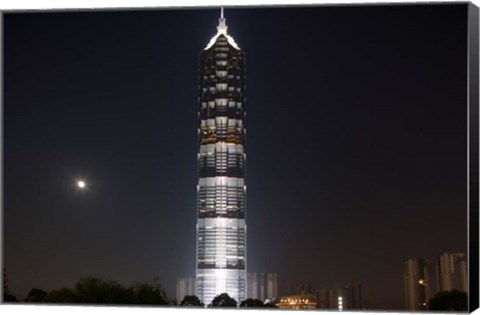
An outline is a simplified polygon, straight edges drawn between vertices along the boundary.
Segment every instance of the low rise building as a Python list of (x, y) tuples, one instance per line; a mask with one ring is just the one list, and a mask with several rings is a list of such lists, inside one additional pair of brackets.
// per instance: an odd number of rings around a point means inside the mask
[(315, 295), (302, 293), (302, 294), (283, 296), (276, 300), (275, 304), (279, 309), (301, 310), (314, 309), (317, 307), (317, 303)]

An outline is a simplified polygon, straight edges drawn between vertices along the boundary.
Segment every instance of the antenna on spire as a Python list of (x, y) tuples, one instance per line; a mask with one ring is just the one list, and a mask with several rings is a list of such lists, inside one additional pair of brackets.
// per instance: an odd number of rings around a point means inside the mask
[(221, 8), (221, 13), (219, 21), (219, 25), (217, 26), (217, 30), (219, 33), (226, 34), (228, 28), (226, 24), (226, 19), (224, 17), (224, 10), (222, 6)]

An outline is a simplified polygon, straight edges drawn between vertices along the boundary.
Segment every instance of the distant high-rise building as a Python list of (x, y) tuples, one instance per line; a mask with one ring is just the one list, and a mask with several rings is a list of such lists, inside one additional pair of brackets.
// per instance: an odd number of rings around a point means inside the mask
[(265, 290), (266, 286), (265, 281), (266, 280), (265, 275), (264, 273), (260, 273), (259, 276), (260, 276), (259, 285), (259, 298), (262, 302), (263, 301), (266, 299), (266, 294)]
[(332, 308), (338, 310), (338, 311), (342, 311), (348, 307), (348, 302), (346, 296), (346, 292), (344, 287), (340, 287), (342, 288), (336, 288), (332, 290), (331, 298), (332, 296), (331, 304)]
[(346, 282), (344, 287), (345, 289), (345, 295), (348, 305), (346, 308), (350, 310), (360, 310), (363, 308), (362, 297), (362, 292), (361, 285), (362, 284)]
[(467, 265), (466, 261), (465, 254), (461, 253), (443, 253), (438, 256), (436, 268), (437, 286), (437, 291), (450, 291), (455, 289), (464, 292), (468, 292), (468, 280)]
[(259, 299), (258, 292), (258, 277), (257, 273), (247, 273), (247, 298), (255, 299)]
[(406, 310), (426, 310), (428, 302), (432, 294), (431, 273), (430, 269), (422, 259), (408, 259), (404, 265), (404, 284), (405, 306)]
[(228, 32), (222, 9), (217, 32), (199, 56), (199, 72), (198, 121), (199, 125), (197, 200), (196, 267), (196, 294), (205, 305), (209, 304), (217, 294), (227, 293), (239, 303), (246, 299), (246, 226), (245, 135), (245, 56)]
[(275, 273), (268, 273), (267, 276), (267, 299), (272, 299), (277, 297), (278, 295), (277, 278), (277, 274)]
[(277, 274), (275, 273), (247, 273), (247, 298), (256, 299), (263, 301), (267, 299), (271, 300), (277, 297), (278, 293)]
[(322, 309), (331, 309), (332, 307), (331, 303), (332, 297), (331, 298), (332, 292), (332, 290), (327, 288), (321, 288), (317, 290), (316, 289), (315, 293), (317, 304), (317, 308)]
[(195, 279), (191, 278), (178, 278), (177, 281), (176, 294), (177, 304), (179, 304), (183, 300), (185, 296), (190, 295), (195, 295)]
[(338, 287), (333, 289), (325, 288), (316, 289), (315, 293), (317, 304), (317, 308), (322, 309), (333, 309), (342, 311), (345, 310), (359, 310), (364, 308), (364, 303), (362, 299), (362, 287), (360, 283), (346, 282), (342, 287)]
[(457, 287), (459, 291), (468, 292), (468, 280), (467, 263), (466, 258), (462, 259), (457, 262), (455, 271), (456, 275), (456, 287)]

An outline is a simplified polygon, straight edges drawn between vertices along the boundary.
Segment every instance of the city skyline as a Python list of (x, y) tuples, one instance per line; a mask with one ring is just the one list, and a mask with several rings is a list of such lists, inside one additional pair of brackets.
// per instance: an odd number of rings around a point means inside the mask
[[(346, 280), (362, 284), (362, 294), (371, 309), (404, 309), (402, 263), (412, 257), (423, 257), (432, 262), (441, 252), (467, 252), (466, 171), (467, 4), (266, 8), (225, 9), (231, 35), (247, 54), (248, 150), (248, 272), (268, 271), (279, 274), (279, 295), (288, 294), (290, 286), (299, 282), (336, 287)], [(218, 8), (171, 10), (35, 13), (5, 13), (4, 190), (4, 261), (11, 291), (23, 297), (33, 286), (49, 290), (70, 285), (88, 273), (125, 282), (158, 276), (169, 297), (174, 297), (177, 277), (195, 277), (195, 259), (198, 55), (215, 32)], [(89, 189), (79, 192), (73, 183), (81, 177)]]
[(442, 253), (437, 256), (435, 265), (421, 258), (412, 258), (405, 261), (404, 266), (405, 309), (410, 311), (423, 310), (428, 310), (428, 306), (430, 299), (440, 292), (449, 292), (455, 290), (462, 292), (469, 293), (468, 273), (466, 259), (464, 253)]

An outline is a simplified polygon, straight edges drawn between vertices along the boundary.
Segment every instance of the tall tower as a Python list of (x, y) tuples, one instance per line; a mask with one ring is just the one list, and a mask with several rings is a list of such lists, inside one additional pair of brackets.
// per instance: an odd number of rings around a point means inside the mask
[(205, 305), (209, 304), (216, 295), (226, 292), (239, 303), (246, 298), (246, 221), (245, 140), (245, 56), (233, 39), (227, 32), (227, 27), (222, 8), (216, 35), (212, 38), (205, 49), (201, 52), (199, 60), (199, 139), (198, 158), (196, 260), (196, 294)]

